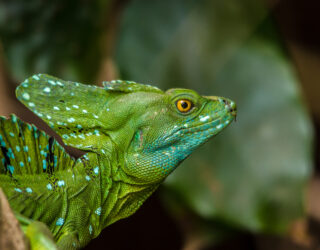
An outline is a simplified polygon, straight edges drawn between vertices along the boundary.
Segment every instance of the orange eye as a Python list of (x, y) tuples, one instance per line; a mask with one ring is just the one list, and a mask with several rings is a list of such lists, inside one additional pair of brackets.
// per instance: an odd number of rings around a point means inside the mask
[(193, 106), (193, 103), (190, 101), (186, 99), (181, 99), (176, 102), (176, 106), (179, 111), (183, 113), (185, 113), (191, 110)]

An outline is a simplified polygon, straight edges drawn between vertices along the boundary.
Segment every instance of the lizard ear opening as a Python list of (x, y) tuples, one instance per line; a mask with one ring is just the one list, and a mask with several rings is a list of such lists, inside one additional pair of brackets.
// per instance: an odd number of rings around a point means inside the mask
[(103, 141), (102, 138), (96, 138), (102, 136), (107, 136), (102, 133), (101, 128), (106, 128), (106, 124), (102, 122), (106, 120), (108, 111), (104, 109), (108, 95), (108, 92), (102, 88), (63, 80), (44, 74), (38, 74), (29, 78), (16, 89), (16, 94), (18, 99), (38, 116), (48, 123), (50, 127), (58, 133), (62, 138), (65, 144), (71, 146), (84, 150), (92, 150), (99, 147), (98, 143)]

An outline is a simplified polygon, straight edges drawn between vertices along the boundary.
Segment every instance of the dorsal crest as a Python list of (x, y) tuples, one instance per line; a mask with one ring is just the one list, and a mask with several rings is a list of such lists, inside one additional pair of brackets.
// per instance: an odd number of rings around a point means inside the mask
[(106, 81), (102, 82), (104, 89), (108, 91), (123, 92), (128, 92), (126, 93), (135, 92), (148, 92), (163, 93), (163, 91), (156, 87), (150, 85), (137, 83), (133, 81), (115, 80), (111, 80), (113, 81)]

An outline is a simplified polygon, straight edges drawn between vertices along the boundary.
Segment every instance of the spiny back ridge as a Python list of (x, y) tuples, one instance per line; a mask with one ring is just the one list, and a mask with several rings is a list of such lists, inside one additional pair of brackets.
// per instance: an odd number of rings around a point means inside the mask
[(61, 170), (73, 165), (75, 160), (67, 154), (62, 146), (56, 142), (54, 138), (49, 136), (35, 127), (18, 119), (14, 114), (8, 119), (4, 117), (0, 117), (0, 174), (6, 174), (11, 176), (28, 174), (33, 175), (44, 173), (51, 174), (55, 171)]

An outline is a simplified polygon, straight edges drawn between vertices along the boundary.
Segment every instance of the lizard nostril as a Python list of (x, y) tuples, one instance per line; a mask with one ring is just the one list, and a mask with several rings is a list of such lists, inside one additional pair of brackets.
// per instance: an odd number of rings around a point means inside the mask
[(229, 105), (228, 104), (228, 109), (231, 114), (236, 118), (237, 112), (237, 107), (235, 103), (231, 101)]
[(225, 105), (229, 105), (229, 102), (225, 99), (222, 100)]
[(233, 101), (225, 100), (224, 101), (224, 102), (226, 106), (226, 107), (230, 113), (236, 113), (237, 110), (236, 105)]
[(226, 99), (222, 99), (222, 101), (228, 110), (228, 111), (232, 112), (234, 108), (232, 104), (232, 102), (230, 102), (230, 101)]

